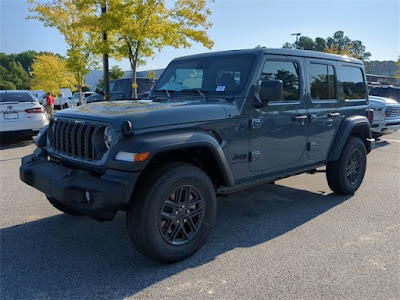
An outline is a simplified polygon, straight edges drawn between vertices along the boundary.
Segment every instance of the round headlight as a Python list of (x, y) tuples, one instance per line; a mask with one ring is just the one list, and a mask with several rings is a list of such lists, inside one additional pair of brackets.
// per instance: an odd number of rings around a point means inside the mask
[(113, 140), (113, 133), (110, 127), (106, 127), (104, 131), (104, 142), (108, 150), (110, 148)]

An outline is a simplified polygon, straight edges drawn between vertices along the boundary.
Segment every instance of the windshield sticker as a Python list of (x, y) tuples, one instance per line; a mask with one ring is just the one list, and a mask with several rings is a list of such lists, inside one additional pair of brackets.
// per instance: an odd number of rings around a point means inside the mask
[(225, 91), (225, 86), (217, 86), (216, 89), (217, 92), (221, 92)]

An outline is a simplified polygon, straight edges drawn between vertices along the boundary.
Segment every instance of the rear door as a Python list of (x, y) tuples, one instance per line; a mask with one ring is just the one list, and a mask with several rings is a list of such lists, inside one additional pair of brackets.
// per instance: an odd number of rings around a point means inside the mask
[(337, 89), (337, 75), (336, 64), (334, 61), (330, 62), (326, 60), (310, 59), (306, 59), (308, 70), (307, 83), (308, 105), (309, 122), (307, 126), (308, 131), (307, 150), (307, 156), (309, 160), (324, 160), (327, 156), (337, 132), (343, 118), (340, 107)]

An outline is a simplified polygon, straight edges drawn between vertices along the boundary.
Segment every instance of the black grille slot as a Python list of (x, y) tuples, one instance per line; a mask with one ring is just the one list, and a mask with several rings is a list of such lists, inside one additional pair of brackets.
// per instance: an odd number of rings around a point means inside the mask
[(102, 132), (102, 130), (105, 126), (80, 122), (57, 119), (52, 119), (50, 126), (50, 134), (49, 136), (50, 144), (54, 151), (69, 156), (89, 160), (100, 160), (105, 152), (96, 151), (95, 142), (95, 136), (96, 132)]
[(390, 106), (386, 108), (385, 113), (386, 117), (391, 118), (396, 118), (400, 117), (400, 107), (396, 107)]

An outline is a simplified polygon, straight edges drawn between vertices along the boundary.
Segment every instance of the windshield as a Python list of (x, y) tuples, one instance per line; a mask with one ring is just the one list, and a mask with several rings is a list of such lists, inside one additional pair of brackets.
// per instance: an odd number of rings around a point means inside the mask
[(256, 56), (252, 54), (242, 54), (240, 55), (210, 56), (173, 61), (164, 72), (154, 89), (156, 91), (180, 92), (189, 91), (210, 93), (217, 94), (238, 94), (243, 90), (248, 78)]
[(120, 92), (129, 90), (131, 86), (131, 79), (122, 79), (118, 80), (114, 80), (110, 82), (110, 91), (111, 93), (116, 92)]
[(0, 102), (32, 102), (36, 100), (29, 92), (21, 93), (16, 92), (14, 93), (0, 93)]

